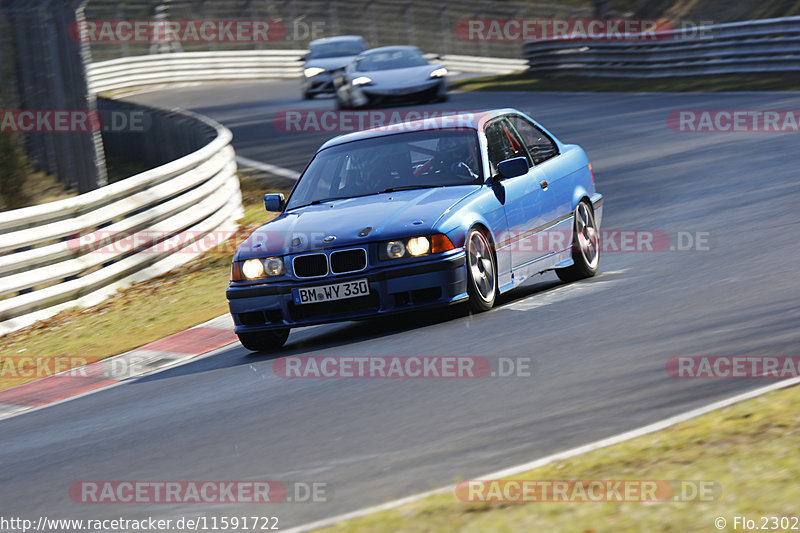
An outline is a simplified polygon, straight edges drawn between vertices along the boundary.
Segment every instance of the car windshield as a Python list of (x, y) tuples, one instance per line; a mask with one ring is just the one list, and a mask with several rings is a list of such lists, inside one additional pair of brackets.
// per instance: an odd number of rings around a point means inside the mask
[(366, 72), (386, 70), (406, 68), (427, 65), (428, 61), (424, 57), (418, 50), (412, 49), (395, 49), (393, 50), (381, 51), (368, 54), (358, 61), (356, 69), (361, 72)]
[(362, 52), (365, 48), (362, 42), (358, 40), (346, 41), (317, 44), (311, 48), (308, 58), (311, 59), (334, 58), (334, 57), (353, 56)]
[(402, 133), (366, 139), (331, 147), (319, 152), (305, 170), (287, 203), (287, 209), (339, 199), (391, 192), (400, 190), (483, 183), (477, 135), (474, 129), (455, 129)]

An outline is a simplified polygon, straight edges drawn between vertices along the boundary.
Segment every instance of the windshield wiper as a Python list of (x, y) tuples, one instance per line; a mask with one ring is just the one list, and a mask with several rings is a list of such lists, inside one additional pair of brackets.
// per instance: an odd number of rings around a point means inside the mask
[(330, 197), (321, 199), (317, 199), (310, 202), (309, 203), (291, 207), (289, 210), (297, 209), (311, 205), (317, 205), (331, 201), (349, 199), (361, 197), (406, 190), (423, 189), (428, 188), (443, 187), (443, 185), (408, 185), (404, 186), (400, 186), (388, 188), (382, 191), (358, 195), (339, 197)]
[(330, 198), (326, 198), (314, 200), (309, 203), (304, 205), (319, 205), (319, 204), (328, 202), (341, 199), (347, 199), (352, 197), (328, 197)]
[(328, 202), (338, 200), (342, 200), (360, 197), (366, 195), (357, 195), (353, 196), (331, 197), (321, 199), (317, 199), (305, 204), (293, 206), (287, 210), (297, 209), (308, 206), (313, 205), (317, 205)]
[(405, 185), (403, 186), (390, 187), (380, 192), (383, 193), (387, 193), (399, 191), (420, 189), (441, 187), (441, 185)]

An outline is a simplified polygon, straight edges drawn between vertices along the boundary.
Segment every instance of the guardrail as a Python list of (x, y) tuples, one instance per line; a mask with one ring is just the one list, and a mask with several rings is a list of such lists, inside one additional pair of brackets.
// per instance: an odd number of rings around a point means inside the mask
[(233, 51), (170, 53), (127, 57), (91, 64), (87, 70), (90, 90), (97, 93), (151, 85), (198, 82), (293, 78), (299, 77), (302, 71), (300, 57), (307, 52), (303, 50), (269, 50), (267, 51)]
[[(304, 50), (259, 50), (253, 51), (229, 51), (173, 53), (126, 57), (92, 64), (88, 68), (89, 89), (96, 93), (122, 90), (152, 85), (220, 81), (235, 81), (269, 79), (299, 79), (304, 65), (300, 59), (308, 51)], [(445, 55), (440, 58), (447, 68), (457, 72), (504, 73), (523, 71), (527, 68), (527, 61), (519, 59), (496, 58), (455, 55)], [(433, 53), (426, 57), (434, 57)]]
[(690, 75), (800, 71), (800, 17), (787, 17), (705, 26), (689, 30), (638, 35), (623, 41), (555, 39), (526, 42), (523, 47), (523, 55), (529, 63), (529, 71), (550, 75), (573, 75), (603, 77), (651, 78)]
[[(462, 72), (494, 74), (508, 74), (516, 72), (525, 71), (528, 66), (528, 62), (523, 59), (514, 59), (491, 57), (483, 57), (456, 55), (444, 55), (439, 57), (441, 62), (445, 65), (447, 69), (455, 73)], [(432, 55), (426, 55), (427, 58)]]
[[(164, 273), (198, 255), (198, 243), (212, 232), (214, 243), (234, 232), (243, 213), (230, 131), (207, 118), (184, 111), (167, 112), (148, 109), (149, 113), (160, 114), (159, 118), (193, 130), (185, 138), (205, 131), (204, 145), (188, 154), (147, 171), (77, 197), (0, 213), (0, 334), (20, 328), (70, 307), (95, 305), (123, 286)], [(154, 144), (180, 131), (146, 132)]]

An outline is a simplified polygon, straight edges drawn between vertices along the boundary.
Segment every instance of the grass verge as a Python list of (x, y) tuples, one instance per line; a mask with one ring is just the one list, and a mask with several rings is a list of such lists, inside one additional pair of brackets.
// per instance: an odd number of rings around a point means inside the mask
[[(519, 531), (566, 532), (638, 532), (642, 531), (677, 532), (741, 531), (747, 529), (740, 525), (734, 529), (734, 518), (743, 516), (760, 522), (760, 516), (797, 517), (800, 486), (796, 480), (800, 467), (800, 411), (800, 386), (777, 391), (718, 410), (659, 432), (530, 471), (511, 478), (530, 480), (590, 480), (594, 479), (649, 480), (702, 480), (718, 482), (721, 492), (715, 501), (654, 503), (463, 503), (451, 493), (437, 495), (403, 506), (339, 524), (323, 531), (361, 533), (381, 531), (406, 532), (515, 532)], [(718, 529), (713, 521), (721, 516), (728, 525)]]
[(800, 90), (800, 74), (795, 73), (775, 74), (768, 73), (754, 74), (673, 77), (653, 79), (598, 78), (571, 76), (555, 77), (540, 77), (528, 72), (468, 79), (453, 82), (451, 87), (466, 91), (542, 91), (565, 92), (581, 91), (602, 92), (708, 92), (731, 91), (793, 91)]
[(29, 171), (26, 175), (18, 195), (11, 199), (4, 199), (0, 198), (0, 211), (22, 208), (72, 197), (77, 195), (77, 191), (68, 189), (53, 176), (39, 171)]
[[(88, 308), (68, 310), (46, 320), (0, 337), (0, 357), (68, 358), (77, 356), (92, 361), (119, 354), (214, 318), (228, 311), (225, 292), (228, 282), (233, 247), (229, 242), (162, 276), (131, 286), (99, 305)], [(264, 211), (262, 199), (265, 192), (287, 192), (286, 188), (276, 189), (264, 186), (263, 181), (253, 177), (241, 180), (245, 213), (240, 230), (235, 238), (240, 240), (270, 218)], [(4, 372), (0, 363), (0, 391), (41, 377), (22, 377), (12, 370)]]

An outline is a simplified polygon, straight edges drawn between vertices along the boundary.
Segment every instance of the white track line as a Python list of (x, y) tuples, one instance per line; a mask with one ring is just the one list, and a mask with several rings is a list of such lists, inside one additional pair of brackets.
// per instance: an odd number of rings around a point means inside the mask
[(564, 302), (573, 298), (582, 297), (597, 292), (608, 289), (613, 285), (623, 280), (617, 279), (609, 279), (603, 280), (591, 281), (593, 282), (563, 285), (542, 293), (537, 293), (499, 308), (499, 310), (524, 311), (528, 311), (539, 308)]
[[(585, 445), (488, 474), (474, 477), (474, 479), (489, 480), (507, 477), (597, 450), (665, 429), (699, 416), (742, 401), (754, 398), (773, 391), (800, 384), (800, 378), (791, 378), (703, 406), (648, 425)], [(418, 501), (430, 496), (455, 491), (456, 485), (448, 486), (347, 513), (309, 523), (285, 530), (285, 533), (299, 533), (330, 526), (346, 520), (358, 518)]]
[(299, 177), (300, 173), (293, 170), (265, 163), (237, 155), (235, 158), (238, 164), (273, 174), (296, 181)]

